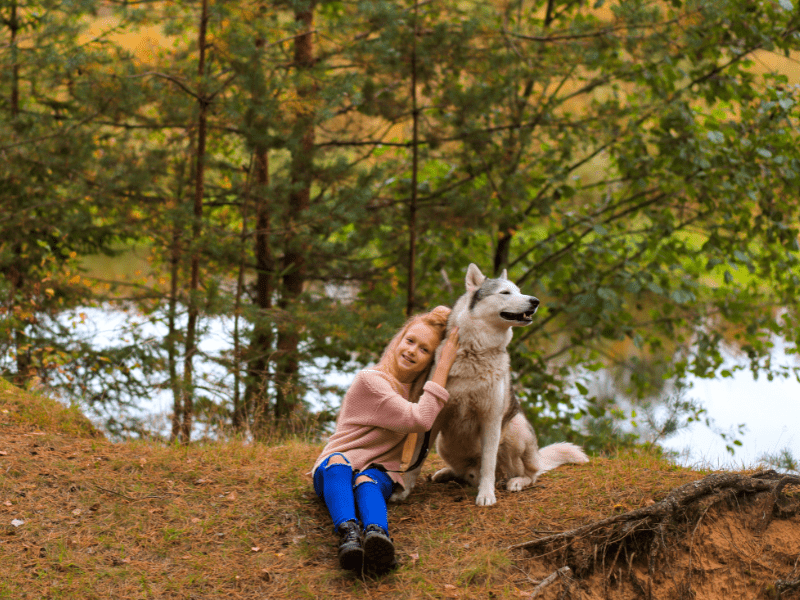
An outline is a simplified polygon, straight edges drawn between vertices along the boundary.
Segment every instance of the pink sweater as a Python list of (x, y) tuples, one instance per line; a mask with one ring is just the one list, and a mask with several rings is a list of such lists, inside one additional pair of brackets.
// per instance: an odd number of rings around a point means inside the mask
[(402, 486), (401, 474), (392, 472), (400, 470), (402, 450), (407, 434), (414, 432), (424, 432), (430, 429), (436, 417), (450, 396), (445, 388), (431, 381), (425, 383), (423, 392), (417, 404), (408, 401), (408, 387), (393, 379), (395, 386), (405, 390), (401, 396), (390, 383), (391, 376), (380, 371), (367, 369), (359, 372), (348, 390), (342, 403), (335, 431), (314, 464), (312, 473), (326, 457), (337, 452), (345, 455), (356, 472), (362, 470), (373, 462), (385, 467), (394, 481)]

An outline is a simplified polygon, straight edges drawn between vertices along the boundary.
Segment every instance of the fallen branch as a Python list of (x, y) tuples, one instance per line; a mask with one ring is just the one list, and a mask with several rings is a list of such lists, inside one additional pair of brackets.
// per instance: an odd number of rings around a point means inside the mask
[(533, 590), (530, 596), (531, 600), (535, 599), (546, 588), (558, 579), (565, 577), (571, 577), (572, 571), (567, 565), (559, 569), (540, 582)]

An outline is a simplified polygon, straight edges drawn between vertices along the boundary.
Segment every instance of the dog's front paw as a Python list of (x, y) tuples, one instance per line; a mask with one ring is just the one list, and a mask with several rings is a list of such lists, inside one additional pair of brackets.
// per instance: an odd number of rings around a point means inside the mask
[(523, 489), (532, 482), (530, 478), (526, 477), (516, 477), (508, 480), (506, 487), (507, 490), (513, 492), (521, 491)]
[(411, 490), (409, 489), (399, 489), (392, 493), (388, 500), (390, 502), (396, 503), (404, 501), (409, 495)]
[(476, 499), (476, 505), (481, 506), (491, 506), (496, 504), (496, 499), (493, 489), (488, 492), (479, 492)]

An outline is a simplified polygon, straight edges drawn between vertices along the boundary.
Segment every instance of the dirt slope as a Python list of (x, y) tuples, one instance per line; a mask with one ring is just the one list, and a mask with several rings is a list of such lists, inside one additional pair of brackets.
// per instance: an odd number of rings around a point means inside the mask
[[(322, 446), (295, 441), (273, 446), (226, 443), (173, 447), (142, 443), (113, 444), (92, 434), (63, 433), (52, 423), (30, 425), (13, 413), (22, 405), (0, 401), (0, 599), (128, 599), (148, 598), (212, 599), (381, 598), (702, 598), (728, 600), (743, 598), (799, 598), (800, 518), (797, 513), (798, 487), (789, 482), (774, 499), (769, 492), (713, 488), (663, 521), (643, 521), (641, 513), (663, 505), (683, 485), (707, 480), (709, 473), (680, 469), (652, 456), (631, 454), (594, 460), (586, 466), (566, 466), (543, 476), (537, 485), (515, 495), (500, 490), (498, 505), (488, 508), (474, 506), (475, 490), (454, 484), (436, 485), (426, 477), (405, 504), (390, 507), (390, 522), (402, 566), (384, 578), (360, 578), (336, 568), (335, 542), (324, 507), (314, 496), (307, 471)], [(570, 538), (523, 548), (510, 547), (566, 533), (578, 532)], [(423, 472), (428, 475), (442, 463), (434, 456)], [(618, 518), (612, 525), (592, 526)]]
[(573, 530), (516, 545), (536, 555), (550, 554), (558, 557), (555, 562), (566, 564), (552, 581), (553, 590), (541, 587), (541, 598), (572, 597), (591, 599), (620, 598), (704, 598), (708, 599), (797, 597), (800, 586), (800, 522), (796, 516), (800, 507), (800, 478), (766, 471), (752, 474), (713, 474), (673, 490), (661, 501), (624, 514), (583, 525)]

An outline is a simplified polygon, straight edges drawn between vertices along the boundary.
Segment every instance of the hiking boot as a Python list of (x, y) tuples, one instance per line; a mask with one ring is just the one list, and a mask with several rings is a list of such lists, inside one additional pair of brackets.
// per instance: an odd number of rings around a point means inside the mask
[(394, 568), (397, 564), (395, 557), (395, 549), (392, 540), (384, 529), (378, 525), (372, 524), (367, 527), (365, 531), (364, 544), (364, 551), (366, 566), (368, 569), (379, 572), (385, 572)]
[(338, 553), (339, 564), (342, 569), (356, 571), (361, 571), (364, 560), (364, 549), (363, 549), (359, 525), (356, 521), (350, 520), (340, 524), (337, 529), (340, 536), (340, 541)]

